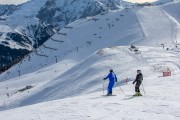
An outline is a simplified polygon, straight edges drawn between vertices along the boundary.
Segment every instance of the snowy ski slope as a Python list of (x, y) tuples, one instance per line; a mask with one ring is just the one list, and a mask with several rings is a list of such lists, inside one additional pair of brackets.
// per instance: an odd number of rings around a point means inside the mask
[(180, 109), (179, 100), (180, 96), (179, 92), (179, 86), (176, 84), (180, 84), (179, 79), (179, 75), (172, 79), (168, 78), (162, 78), (156, 77), (146, 78), (146, 82), (144, 82), (144, 86), (147, 93), (142, 97), (132, 97), (133, 89), (132, 91), (133, 85), (129, 83), (121, 87), (125, 92), (126, 95), (124, 96), (117, 86), (114, 92), (118, 96), (109, 97), (105, 97), (101, 96), (103, 92), (98, 92), (91, 94), (85, 95), (78, 97), (69, 98), (53, 101), (41, 103), (36, 105), (28, 106), (20, 108), (2, 112), (0, 114), (1, 118), (6, 118), (6, 120), (33, 120), (31, 119), (38, 120), (58, 120), (56, 119), (65, 120), (98, 120), (96, 119), (107, 120), (111, 119), (114, 120), (172, 120), (179, 120), (180, 114)]
[[(55, 119), (69, 120), (67, 119), (82, 120), (86, 119), (91, 120), (100, 119), (107, 120), (111, 119), (115, 120), (120, 119), (136, 120), (140, 119), (145, 120), (149, 119), (166, 120), (178, 120), (180, 117), (180, 108), (179, 79), (180, 68), (179, 49), (175, 47), (179, 42), (179, 18), (180, 20), (179, 11), (179, 1), (163, 6), (140, 7), (130, 8), (127, 10), (110, 11), (109, 13), (88, 18), (76, 21), (60, 31), (49, 40), (35, 52), (32, 53), (20, 63), (5, 73), (1, 74), (0, 95), (0, 118), (4, 118), (4, 120), (20, 120), (42, 119), (44, 120)], [(113, 69), (117, 75), (118, 81), (114, 92), (118, 96), (108, 97), (101, 97), (103, 83), (102, 79), (107, 75), (109, 69)], [(135, 76), (137, 69), (142, 69), (144, 76), (144, 86), (146, 93), (143, 97), (133, 98), (131, 96), (134, 92), (134, 87), (131, 83)], [(161, 73), (167, 69), (172, 71), (172, 77), (163, 78)], [(130, 45), (136, 45), (141, 54), (135, 54), (135, 52), (129, 50)], [(33, 88), (23, 92), (17, 91), (31, 84)], [(120, 84), (126, 95), (123, 95), (118, 86)], [(125, 84), (125, 78), (128, 78), (129, 83)], [(161, 43), (165, 45), (165, 48), (161, 47)], [(6, 96), (8, 92), (9, 97)], [(23, 111), (24, 115), (21, 115)]]
[[(49, 84), (44, 84), (43, 88), (39, 86), (44, 83), (38, 80), (34, 83), (31, 76), (23, 76), (20, 84), (18, 79), (5, 83), (10, 85), (10, 90), (17, 89), (29, 84), (31, 82), (35, 84), (35, 88), (21, 93), (12, 94), (9, 99), (4, 98), (4, 102), (1, 97), (1, 104), (5, 105), (7, 110), (16, 106), (26, 105), (42, 101), (50, 101), (34, 105), (0, 112), (1, 118), (5, 118), (7, 120), (21, 120), (25, 119), (29, 120), (33, 119), (37, 120), (40, 119), (47, 120), (51, 119), (54, 120), (58, 119), (67, 120), (71, 119), (76, 120), (83, 120), (85, 119), (90, 120), (101, 119), (106, 120), (111, 119), (115, 120), (120, 119), (125, 119), (136, 120), (140, 119), (145, 120), (149, 119), (166, 120), (178, 120), (180, 116), (179, 111), (180, 111), (179, 98), (180, 100), (179, 87), (180, 82), (179, 79), (179, 69), (178, 65), (179, 61), (179, 57), (177, 57), (177, 53), (171, 51), (169, 52), (161, 48), (148, 47), (138, 47), (142, 54), (140, 55), (135, 54), (126, 47), (116, 47), (112, 48), (106, 48), (98, 54), (94, 54), (86, 60), (75, 67), (78, 71), (73, 70), (74, 68), (53, 80), (49, 80)], [(102, 87), (103, 83), (102, 79), (108, 72), (107, 64), (111, 64), (115, 71), (118, 77), (118, 82), (126, 95), (121, 92), (117, 85), (114, 92), (117, 96), (109, 97), (100, 96), (103, 94)], [(134, 86), (131, 80), (135, 77), (136, 69), (142, 69), (145, 78), (143, 83), (146, 93), (142, 92), (144, 96), (142, 97), (131, 97), (134, 92)], [(172, 77), (163, 78), (161, 72), (168, 67), (174, 72)], [(50, 100), (63, 97), (66, 95), (70, 96), (74, 93), (76, 97), (71, 97), (55, 101)], [(125, 85), (124, 79), (128, 76), (129, 78), (129, 83)], [(85, 95), (80, 95), (83, 93), (92, 93)], [(107, 80), (104, 86), (107, 87)], [(39, 76), (37, 73), (33, 75)], [(11, 113), (11, 116), (7, 115)], [(78, 98), (76, 93), (78, 93)]]

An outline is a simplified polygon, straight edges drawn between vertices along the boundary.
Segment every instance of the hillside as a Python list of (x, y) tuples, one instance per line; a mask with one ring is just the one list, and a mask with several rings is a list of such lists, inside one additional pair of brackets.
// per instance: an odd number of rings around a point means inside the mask
[[(89, 119), (87, 120), (101, 119), (105, 120), (112, 119), (114, 120), (119, 119), (148, 119), (150, 118), (162, 120), (170, 120), (168, 119), (178, 120), (179, 116), (179, 100), (180, 96), (179, 91), (179, 75), (180, 70), (178, 66), (179, 58), (177, 53), (170, 51), (168, 52), (162, 48), (146, 47), (138, 47), (142, 54), (135, 54), (126, 47), (116, 47), (112, 48), (107, 48), (96, 52), (87, 59), (82, 61), (76, 66), (59, 76), (55, 76), (59, 73), (53, 73), (53, 70), (58, 70), (60, 66), (60, 63), (43, 70), (31, 74), (20, 78), (13, 79), (13, 81), (7, 81), (2, 84), (1, 89), (5, 85), (9, 84), (9, 89), (12, 93), (8, 99), (1, 97), (1, 104), (6, 105), (0, 109), (8, 109), (13, 108), (16, 106), (23, 106), (25, 105), (44, 101), (44, 103), (37, 104), (20, 108), (0, 112), (0, 116), (9, 120), (15, 119), (19, 120), (28, 119), (26, 120), (35, 119), (71, 119), (78, 120)], [(111, 65), (118, 77), (118, 83), (113, 93), (118, 96), (106, 97), (101, 96), (103, 93), (103, 83), (102, 78), (107, 74), (109, 69), (107, 64)], [(134, 94), (134, 85), (132, 85), (132, 81), (135, 77), (136, 69), (142, 69), (144, 77), (143, 86), (146, 93), (142, 92), (144, 97), (134, 98), (130, 95)], [(171, 69), (173, 77), (162, 78), (162, 71), (168, 68)], [(13, 93), (18, 89), (22, 88), (27, 85), (32, 85), (36, 87), (23, 92)], [(62, 97), (69, 97), (61, 100), (51, 101), (54, 99), (64, 98)], [(124, 79), (128, 77), (129, 82), (126, 85)], [(119, 88), (120, 84), (125, 94), (125, 96)], [(107, 82), (105, 82), (105, 87), (107, 87)], [(52, 76), (56, 78), (52, 80)], [(11, 117), (7, 115), (11, 113)], [(106, 93), (105, 89), (104, 95)]]
[[(58, 31), (68, 24), (73, 22), (76, 20), (87, 17), (92, 16), (112, 10), (119, 9), (121, 4), (116, 0), (85, 0), (87, 1), (79, 0), (30, 0), (16, 7), (17, 9), (13, 10), (9, 9), (3, 9), (1, 12), (5, 14), (0, 21), (0, 49), (5, 49), (8, 53), (8, 55), (0, 52), (0, 56), (5, 56), (1, 60), (0, 66), (0, 70), (4, 67), (9, 66), (9, 64), (15, 64), (17, 60), (21, 59), (30, 52), (40, 46), (45, 42), (53, 35)], [(15, 51), (19, 51), (17, 54), (13, 54)], [(5, 13), (13, 13), (6, 15)], [(11, 57), (11, 60), (8, 58)], [(1, 5), (0, 8), (1, 10)]]
[(0, 112), (0, 116), (3, 118), (6, 118), (6, 120), (33, 120), (31, 119), (37, 120), (41, 119), (46, 120), (52, 119), (53, 120), (61, 119), (62, 120), (67, 120), (71, 119), (76, 120), (94, 120), (98, 119), (107, 120), (111, 119), (114, 120), (120, 119), (137, 120), (139, 119), (144, 120), (158, 119), (159, 120), (179, 120), (180, 115), (179, 113), (180, 109), (179, 100), (180, 96), (179, 92), (179, 75), (173, 78), (168, 78), (154, 77), (146, 78), (144, 86), (147, 93), (142, 97), (138, 97), (134, 98), (130, 95), (134, 93), (133, 88), (133, 84), (129, 83), (121, 87), (125, 92), (125, 97), (117, 86), (114, 92), (117, 96), (110, 97), (106, 97), (102, 96), (102, 92), (98, 92), (91, 94), (81, 96), (77, 97), (63, 99), (54, 101), (46, 102), (34, 105), (11, 110), (2, 112)]
[[(129, 9), (119, 10), (112, 11), (105, 14), (98, 15), (94, 17), (90, 17), (86, 19), (79, 20), (70, 24), (66, 27), (53, 36), (43, 45), (35, 52), (31, 54), (23, 61), (14, 67), (9, 71), (1, 75), (1, 81), (16, 77), (19, 75), (18, 71), (20, 70), (21, 75), (29, 73), (34, 72), (40, 69), (61, 61), (65, 60), (68, 58), (72, 58), (73, 54), (77, 54), (75, 58), (73, 58), (74, 63), (87, 57), (94, 52), (105, 47), (108, 47), (120, 45), (133, 45), (156, 46), (162, 46), (162, 44), (167, 48), (174, 48), (179, 41), (179, 32), (180, 27), (177, 22), (178, 18), (174, 17), (179, 15), (178, 11), (176, 12), (173, 12), (172, 17), (170, 12), (175, 8), (170, 4), (164, 6), (144, 7), (139, 7), (133, 8), (129, 5)], [(175, 5), (179, 5), (177, 2)], [(164, 8), (170, 8), (165, 10)], [(161, 34), (158, 34), (160, 30)]]
[[(164, 5), (158, 6), (139, 6), (129, 5), (128, 8), (108, 11), (92, 17), (83, 18), (69, 24), (49, 39), (35, 51), (30, 54), (20, 63), (14, 66), (6, 72), (1, 74), (0, 78), (1, 82), (0, 87), (1, 94), (0, 109), (0, 116), (3, 117), (12, 114), (12, 116), (4, 117), (8, 120), (16, 119), (21, 120), (30, 115), (27, 119), (73, 119), (77, 120), (86, 119), (119, 119), (141, 119), (145, 120), (150, 118), (164, 120), (168, 119), (179, 120), (179, 107), (178, 99), (180, 100), (178, 75), (180, 71), (179, 60), (179, 36), (180, 32), (179, 19), (179, 3), (178, 1)], [(118, 95), (106, 99), (100, 96), (103, 94), (103, 83), (102, 79), (107, 75), (109, 69), (113, 69), (118, 77), (118, 84), (116, 84), (114, 94)], [(137, 68), (143, 70), (144, 80), (143, 82), (146, 92), (143, 97), (137, 98), (132, 98), (131, 95), (134, 94), (134, 87), (131, 83), (135, 76)], [(162, 71), (172, 71), (172, 77), (162, 78)], [(138, 51), (134, 51), (129, 49), (131, 45), (137, 46)], [(122, 94), (118, 86), (120, 84), (126, 95)], [(19, 116), (26, 108), (25, 115)], [(125, 85), (125, 79), (128, 79), (129, 83)], [(27, 86), (30, 86), (29, 90), (23, 89)], [(106, 81), (105, 87), (108, 86)], [(17, 110), (16, 114), (12, 113)]]

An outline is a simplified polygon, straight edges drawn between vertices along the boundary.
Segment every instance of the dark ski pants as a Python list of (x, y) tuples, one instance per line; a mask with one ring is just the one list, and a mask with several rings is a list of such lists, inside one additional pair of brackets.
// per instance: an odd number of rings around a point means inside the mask
[(140, 81), (136, 82), (135, 88), (135, 92), (140, 92), (140, 86), (142, 82), (138, 82)]
[(108, 89), (108, 94), (112, 94), (112, 89), (114, 85), (114, 82), (109, 82)]

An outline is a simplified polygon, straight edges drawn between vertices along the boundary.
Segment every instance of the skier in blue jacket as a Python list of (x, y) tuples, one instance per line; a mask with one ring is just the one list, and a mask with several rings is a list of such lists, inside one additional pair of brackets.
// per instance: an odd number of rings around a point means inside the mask
[(108, 92), (107, 95), (112, 95), (112, 89), (114, 85), (115, 82), (117, 82), (117, 78), (115, 72), (114, 74), (113, 70), (110, 70), (110, 72), (107, 77), (104, 78), (104, 80), (108, 79), (109, 78)]

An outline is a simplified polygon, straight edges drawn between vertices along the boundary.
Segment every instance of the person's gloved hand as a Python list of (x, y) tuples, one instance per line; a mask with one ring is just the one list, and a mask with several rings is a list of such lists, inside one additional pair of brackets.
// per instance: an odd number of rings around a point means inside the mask
[(103, 80), (106, 80), (106, 78), (103, 78)]
[(134, 80), (133, 85), (135, 82)]

